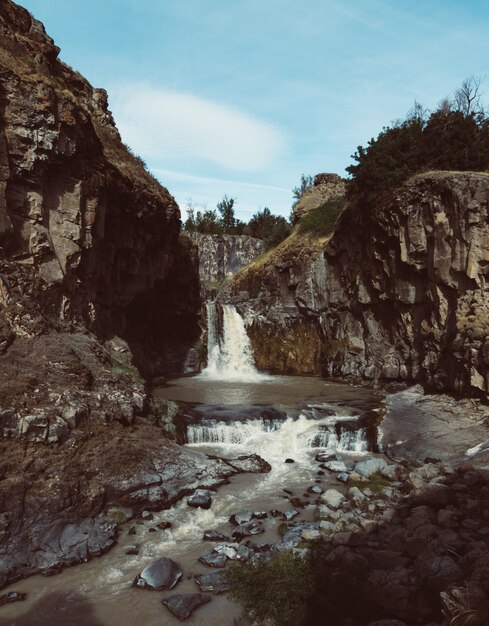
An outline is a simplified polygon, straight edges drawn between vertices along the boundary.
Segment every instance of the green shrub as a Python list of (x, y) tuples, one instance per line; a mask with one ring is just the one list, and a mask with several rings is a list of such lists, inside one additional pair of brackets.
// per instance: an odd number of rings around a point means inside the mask
[(306, 624), (308, 602), (313, 592), (313, 582), (310, 561), (295, 555), (291, 551), (274, 555), (268, 560), (261, 556), (257, 561), (241, 564), (233, 564), (225, 571), (234, 585), (231, 596), (242, 604), (245, 614), (258, 622), (269, 621), (276, 626), (300, 626)]
[(310, 233), (319, 236), (328, 236), (333, 232), (338, 218), (344, 207), (344, 199), (328, 201), (319, 207), (308, 212), (301, 218), (298, 225), (298, 229), (300, 233)]

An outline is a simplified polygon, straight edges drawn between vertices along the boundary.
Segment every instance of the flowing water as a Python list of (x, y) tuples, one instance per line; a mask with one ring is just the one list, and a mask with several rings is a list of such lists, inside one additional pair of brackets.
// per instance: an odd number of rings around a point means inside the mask
[[(233, 531), (228, 518), (239, 510), (269, 511), (273, 509), (284, 511), (292, 508), (284, 488), (303, 498), (307, 488), (320, 481), (322, 488), (340, 485), (333, 477), (319, 476), (315, 456), (318, 450), (336, 451), (342, 456), (355, 458), (377, 449), (376, 427), (383, 396), (357, 387), (328, 383), (320, 378), (275, 376), (257, 373), (243, 322), (233, 307), (208, 306), (209, 326), (209, 365), (201, 375), (174, 380), (156, 391), (157, 395), (183, 404), (187, 445), (198, 455), (210, 453), (225, 457), (258, 453), (273, 466), (269, 474), (245, 474), (234, 477), (214, 494), (210, 510), (190, 509), (184, 501), (168, 510), (157, 513), (152, 521), (133, 520), (122, 529), (117, 546), (107, 554), (48, 578), (35, 576), (15, 584), (9, 588), (29, 593), (26, 602), (0, 607), (0, 626), (161, 626), (181, 623), (161, 605), (160, 599), (174, 594), (198, 592), (193, 575), (215, 571), (198, 562), (198, 557), (212, 550), (213, 545), (202, 541), (203, 531), (214, 528), (228, 535)], [(184, 571), (183, 580), (171, 592), (152, 592), (130, 587), (132, 580), (148, 563), (161, 556), (172, 557)], [(187, 623), (205, 626), (232, 626), (234, 618), (240, 614), (240, 608), (225, 595), (213, 596), (212, 602), (196, 610)], [(278, 540), (277, 530), (280, 520), (270, 517), (264, 521), (265, 533), (254, 538), (258, 541)], [(315, 506), (312, 501), (296, 519), (313, 520)], [(170, 530), (150, 532), (162, 520), (173, 524)], [(126, 556), (127, 547), (137, 545), (140, 551), (137, 556)], [(136, 535), (127, 534), (131, 525), (136, 527)]]

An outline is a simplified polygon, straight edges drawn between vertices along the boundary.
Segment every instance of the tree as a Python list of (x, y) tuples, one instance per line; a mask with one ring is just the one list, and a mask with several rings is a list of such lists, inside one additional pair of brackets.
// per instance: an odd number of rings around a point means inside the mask
[(264, 209), (255, 213), (249, 222), (247, 228), (247, 233), (264, 241), (267, 250), (277, 245), (287, 237), (290, 233), (291, 228), (286, 219), (282, 216), (277, 216), (271, 213), (269, 207), (264, 207)]
[(461, 112), (466, 116), (473, 114), (483, 113), (484, 112), (481, 100), (480, 88), (482, 81), (482, 77), (470, 76), (463, 81), (461, 87), (456, 90), (454, 94), (454, 99), (457, 110)]
[(237, 225), (237, 219), (236, 221), (234, 210), (235, 198), (224, 195), (222, 200), (217, 203), (217, 208), (221, 216), (220, 221), (223, 232), (227, 233), (231, 233)]
[(294, 187), (292, 191), (293, 195), (295, 199), (292, 205), (292, 209), (295, 207), (298, 201), (303, 194), (309, 189), (313, 187), (314, 182), (312, 176), (302, 174), (301, 179), (300, 185), (298, 187)]

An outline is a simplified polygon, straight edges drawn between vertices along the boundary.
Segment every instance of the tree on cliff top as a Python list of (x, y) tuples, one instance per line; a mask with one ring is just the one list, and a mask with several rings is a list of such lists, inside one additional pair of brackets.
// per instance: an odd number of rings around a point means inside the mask
[(444, 99), (436, 110), (430, 113), (417, 104), (404, 120), (395, 123), (390, 127), (385, 127), (376, 139), (371, 139), (366, 147), (360, 146), (352, 157), (357, 163), (346, 168), (351, 176), (348, 192), (350, 197), (356, 198), (362, 208), (370, 209), (381, 203), (383, 195), (397, 186), (416, 173), (433, 170), (489, 170), (489, 118), (481, 105), (480, 94), (480, 79), (472, 77), (465, 80), (460, 89), (456, 90), (453, 99)]

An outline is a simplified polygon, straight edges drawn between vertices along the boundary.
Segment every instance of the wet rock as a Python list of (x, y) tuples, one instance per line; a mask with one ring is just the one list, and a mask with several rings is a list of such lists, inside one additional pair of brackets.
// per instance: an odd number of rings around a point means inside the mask
[(226, 459), (226, 462), (236, 469), (241, 472), (260, 473), (267, 473), (271, 471), (271, 465), (258, 455), (256, 454), (252, 454), (250, 455), (244, 455), (231, 459)]
[(134, 545), (133, 546), (129, 546), (128, 550), (124, 553), (127, 555), (137, 555), (139, 554), (139, 550), (138, 546)]
[(24, 600), (27, 594), (22, 592), (11, 591), (4, 594), (0, 595), (0, 607), (6, 604)]
[(326, 491), (321, 495), (321, 501), (333, 509), (339, 508), (345, 499), (345, 495), (341, 493), (334, 489), (330, 489)]
[(146, 510), (143, 510), (141, 514), (141, 518), (146, 521), (150, 521), (153, 520), (153, 516), (154, 517), (152, 513)]
[(250, 547), (236, 543), (232, 544), (224, 545), (217, 545), (214, 549), (215, 553), (224, 555), (230, 560), (245, 561), (249, 559), (253, 556), (253, 552)]
[(157, 529), (152, 527), (148, 529), (148, 532), (153, 533), (157, 532)]
[(134, 526), (130, 528), (128, 532), (128, 535), (136, 535), (137, 531), (136, 530), (136, 526), (135, 528)]
[(337, 460), (336, 455), (336, 453), (328, 452), (318, 452), (316, 455), (315, 460), (321, 463), (330, 461)]
[(249, 522), (254, 517), (252, 511), (248, 510), (241, 510), (231, 516), (229, 520), (231, 523), (237, 526)]
[(331, 472), (339, 472), (337, 473), (345, 472), (347, 471), (347, 467), (345, 463), (343, 461), (339, 460), (331, 460), (333, 461), (328, 461), (322, 464), (321, 467)]
[(199, 557), (199, 561), (210, 567), (222, 568), (225, 567), (227, 561), (227, 557), (225, 554), (213, 552)]
[(166, 606), (171, 613), (181, 620), (187, 619), (192, 613), (198, 607), (211, 601), (210, 597), (206, 595), (197, 593), (198, 594), (180, 594), (161, 599), (162, 604)]
[(294, 459), (290, 458), (286, 458), (284, 462), (287, 464), (290, 464), (295, 463)]
[(274, 509), (270, 511), (271, 516), (275, 518), (280, 517), (281, 517), (282, 513), (281, 511)]
[(252, 540), (247, 540), (245, 544), (245, 546), (249, 548), (252, 552), (256, 552), (261, 553), (266, 552), (270, 550), (270, 544), (266, 543), (255, 542)]
[(253, 513), (253, 518), (261, 520), (261, 519), (265, 519), (269, 516), (268, 515), (266, 511), (256, 511), (254, 512)]
[(141, 571), (142, 572), (134, 579), (133, 586), (155, 590), (172, 589), (178, 582), (181, 578), (183, 573), (177, 564), (172, 560), (166, 557), (162, 557), (153, 562)]
[(220, 541), (218, 542), (226, 541), (230, 541), (230, 538), (218, 531), (214, 530), (206, 530), (205, 532), (204, 530), (203, 540), (206, 541)]
[(290, 509), (282, 514), (282, 519), (284, 519), (286, 521), (290, 521), (296, 517), (299, 513), (300, 512), (294, 509)]
[(187, 500), (188, 506), (195, 508), (209, 509), (212, 503), (211, 494), (209, 490), (201, 489), (197, 489)]
[(220, 571), (202, 575), (196, 577), (195, 580), (202, 591), (214, 593), (218, 594), (230, 590), (232, 586), (231, 582), (228, 580), (224, 571)]
[(322, 493), (323, 491), (323, 489), (317, 485), (309, 486), (307, 491), (312, 494), (316, 494), (318, 495)]
[(347, 483), (349, 480), (350, 479), (350, 475), (347, 473), (342, 472), (342, 473), (337, 474), (336, 479), (341, 482), (343, 483)]
[(239, 526), (232, 532), (232, 536), (240, 541), (245, 537), (260, 534), (264, 532), (264, 529), (261, 523), (257, 520), (252, 520), (246, 523)]
[(167, 521), (162, 521), (157, 524), (157, 528), (158, 528), (161, 530), (166, 530), (171, 528), (172, 526), (171, 522)]

